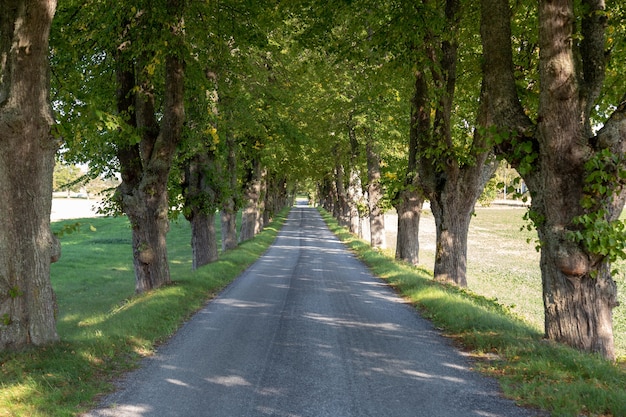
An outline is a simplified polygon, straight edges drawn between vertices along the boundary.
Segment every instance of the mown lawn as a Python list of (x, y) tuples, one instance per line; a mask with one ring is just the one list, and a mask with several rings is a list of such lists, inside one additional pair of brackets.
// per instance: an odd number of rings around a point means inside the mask
[[(543, 307), (539, 261), (540, 253), (536, 250), (537, 242), (536, 231), (527, 229), (528, 222), (523, 217), (527, 209), (520, 207), (492, 206), (490, 207), (478, 207), (471, 222), (468, 243), (468, 286), (473, 292), (494, 300), (510, 310), (540, 331), (543, 331)], [(614, 309), (614, 333), (617, 352), (622, 361), (626, 362), (626, 262), (619, 262), (616, 266), (621, 273), (613, 278), (617, 281), (621, 305)], [(435, 236), (434, 220), (429, 210), (424, 210), (420, 227), (420, 265), (431, 271), (434, 263)], [(388, 241), (389, 247), (386, 253), (393, 256), (395, 245), (395, 232), (392, 218), (388, 230)]]

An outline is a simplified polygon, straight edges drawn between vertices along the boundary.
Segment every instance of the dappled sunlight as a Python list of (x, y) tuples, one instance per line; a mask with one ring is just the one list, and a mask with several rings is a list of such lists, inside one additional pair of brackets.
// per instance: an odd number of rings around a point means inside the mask
[(309, 313), (304, 315), (303, 317), (327, 324), (333, 326), (338, 326), (350, 328), (358, 328), (375, 329), (394, 332), (397, 331), (401, 331), (401, 328), (397, 325), (393, 323), (372, 323), (349, 320), (333, 317), (328, 317), (313, 313)]
[(141, 417), (152, 416), (153, 407), (147, 404), (137, 404), (133, 405), (123, 404), (118, 404), (120, 405), (115, 405), (115, 407), (109, 410), (105, 410), (100, 412), (99, 417), (116, 417), (120, 416), (127, 417)]
[(418, 378), (423, 379), (439, 379), (450, 382), (463, 384), (467, 383), (465, 380), (460, 378), (447, 376), (438, 375), (434, 375), (421, 372), (412, 370), (403, 370), (402, 372), (407, 375)]
[(178, 379), (166, 378), (165, 381), (171, 384), (187, 388), (192, 388), (190, 385)]
[(215, 303), (237, 308), (265, 308), (271, 306), (271, 304), (265, 303), (255, 302), (251, 302), (234, 299), (228, 298), (220, 298), (213, 301)]
[(228, 375), (222, 376), (208, 377), (203, 379), (209, 382), (227, 387), (244, 386), (251, 386), (252, 384), (242, 377), (237, 375)]

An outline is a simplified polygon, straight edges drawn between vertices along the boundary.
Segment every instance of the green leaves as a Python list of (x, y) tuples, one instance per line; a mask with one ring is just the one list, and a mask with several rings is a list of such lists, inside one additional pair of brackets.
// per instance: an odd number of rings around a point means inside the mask
[(581, 207), (587, 212), (571, 220), (576, 229), (568, 233), (568, 239), (583, 244), (589, 252), (607, 258), (611, 263), (621, 259), (626, 259), (626, 224), (613, 213), (609, 211), (616, 194), (626, 185), (626, 170), (624, 156), (615, 154), (608, 149), (604, 149), (595, 153), (585, 164), (585, 181), (584, 194), (581, 200)]
[(579, 230), (572, 231), (568, 232), (568, 238), (573, 241), (578, 243), (582, 243), (589, 252), (606, 258), (612, 263), (620, 259), (626, 259), (626, 224), (621, 220), (607, 220), (607, 213), (601, 210), (576, 217), (573, 221), (573, 225), (580, 226)]

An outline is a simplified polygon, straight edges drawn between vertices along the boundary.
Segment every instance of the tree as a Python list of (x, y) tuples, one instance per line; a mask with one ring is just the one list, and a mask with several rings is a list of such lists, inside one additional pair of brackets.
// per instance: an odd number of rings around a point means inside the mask
[(424, 199), (424, 195), (421, 189), (418, 171), (418, 158), (419, 144), (424, 142), (419, 140), (419, 136), (426, 134), (430, 128), (430, 116), (426, 82), (422, 71), (416, 70), (414, 93), (411, 103), (411, 112), (407, 161), (407, 169), (399, 190), (394, 199), (394, 203), (398, 217), (396, 250), (395, 257), (415, 265), (419, 264), (419, 226)]
[(571, 1), (540, 1), (538, 10), (539, 54), (538, 70), (540, 85), (536, 114), (527, 110), (534, 108), (519, 95), (515, 77), (511, 39), (511, 13), (508, 0), (481, 0), (482, 18), (481, 31), (484, 54), (482, 102), (489, 108), (484, 127), (494, 135), (498, 150), (522, 176), (529, 189), (532, 198), (530, 216), (537, 230), (541, 244), (541, 265), (545, 314), (545, 337), (590, 352), (596, 352), (611, 360), (615, 357), (612, 327), (612, 310), (617, 304), (616, 285), (611, 276), (610, 262), (624, 252), (624, 225), (618, 219), (626, 198), (626, 104), (624, 95), (597, 129), (594, 122), (603, 115), (595, 113), (595, 108), (608, 108), (601, 101), (607, 66), (607, 29), (609, 12), (602, 0), (585, 0), (575, 6)]
[[(494, 172), (496, 166), (490, 158), (490, 148), (486, 143), (486, 137), (478, 132), (471, 133), (455, 126), (455, 116), (458, 124), (473, 124), (468, 121), (477, 110), (470, 105), (460, 106), (455, 95), (458, 86), (459, 44), (464, 37), (471, 41), (471, 27), (461, 27), (462, 16), (470, 17), (469, 9), (462, 15), (460, 0), (447, 0), (443, 12), (431, 3), (425, 12), (434, 13), (431, 21), (438, 22), (439, 31), (427, 28), (423, 34), (422, 42), (413, 44), (418, 48), (415, 78), (415, 95), (413, 99), (413, 123), (410, 129), (418, 129), (413, 134), (417, 137), (419, 182), (425, 196), (430, 202), (436, 225), (436, 249), (434, 269), (434, 279), (452, 282), (460, 286), (466, 286), (467, 241), (469, 226), (476, 202), (485, 184)], [(471, 95), (473, 79), (469, 79), (462, 93)], [(471, 43), (466, 48), (471, 53)], [(464, 63), (471, 67), (472, 63)]]
[(55, 0), (2, 0), (0, 4), (0, 145), (0, 215), (3, 220), (0, 224), (0, 349), (19, 348), (29, 345), (43, 345), (58, 340), (55, 317), (55, 297), (50, 282), (50, 264), (60, 258), (60, 244), (50, 230), (50, 221), (53, 171), (58, 143), (51, 133), (51, 127), (54, 123), (49, 94), (48, 42), (51, 24), (56, 8)]
[[(121, 45), (116, 54), (116, 76), (118, 84), (117, 106), (119, 114), (126, 118), (130, 127), (138, 132), (138, 142), (131, 139), (117, 148), (117, 157), (120, 163), (122, 181), (114, 197), (129, 218), (132, 228), (133, 255), (137, 294), (171, 283), (165, 238), (169, 228), (169, 217), (168, 178), (177, 146), (181, 140), (184, 117), (184, 26), (182, 16), (184, 0), (167, 0), (165, 8), (167, 19), (161, 23), (156, 16), (150, 16), (155, 10), (148, 7), (136, 16), (137, 21), (129, 23), (144, 27), (165, 27), (164, 40), (167, 47), (164, 58), (164, 84), (162, 109), (157, 109), (154, 73), (153, 67), (159, 64), (158, 56), (149, 57), (146, 50), (135, 51), (130, 45), (127, 49)], [(131, 45), (136, 45), (137, 39), (128, 39)], [(158, 120), (158, 113), (162, 113), (162, 120)], [(139, 33), (145, 37), (149, 33)]]
[(69, 197), (71, 191), (77, 191), (80, 185), (80, 181), (83, 176), (80, 168), (73, 164), (69, 165), (60, 163), (57, 163), (54, 168), (53, 181), (53, 191), (67, 190), (68, 196)]

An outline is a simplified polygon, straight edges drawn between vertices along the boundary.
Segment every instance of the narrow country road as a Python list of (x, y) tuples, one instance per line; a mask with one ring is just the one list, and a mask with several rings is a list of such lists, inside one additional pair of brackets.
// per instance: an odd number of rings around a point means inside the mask
[(118, 392), (104, 399), (102, 408), (84, 415), (90, 417), (118, 416), (123, 417), (193, 417), (198, 416), (223, 417), (274, 416), (297, 417), (376, 417), (391, 416), (458, 417), (481, 416), (498, 417), (531, 416), (536, 414), (500, 397), (497, 382), (470, 371), (469, 361), (411, 308), (404, 303), (345, 249), (327, 228), (314, 208), (294, 207), (276, 241), (263, 257), (190, 321), (140, 369), (127, 377)]

